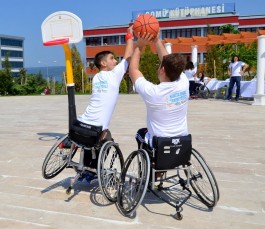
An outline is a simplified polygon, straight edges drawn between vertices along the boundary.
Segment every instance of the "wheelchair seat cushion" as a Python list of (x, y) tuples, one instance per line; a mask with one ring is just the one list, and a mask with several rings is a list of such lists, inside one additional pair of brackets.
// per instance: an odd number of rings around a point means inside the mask
[(153, 158), (155, 166), (155, 169), (159, 170), (168, 169), (172, 169), (181, 165), (187, 165), (190, 159), (192, 148), (192, 139), (190, 134), (186, 136), (174, 137), (153, 137), (153, 141), (154, 153)]
[(83, 145), (87, 147), (91, 147), (98, 143), (100, 135), (101, 135), (102, 131), (102, 126), (95, 126), (78, 121), (80, 120), (75, 120), (70, 127), (69, 134), (70, 139), (79, 144)]

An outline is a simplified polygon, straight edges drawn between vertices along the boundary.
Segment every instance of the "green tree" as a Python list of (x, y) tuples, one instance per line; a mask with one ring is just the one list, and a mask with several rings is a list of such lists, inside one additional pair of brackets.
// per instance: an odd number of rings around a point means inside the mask
[(215, 33), (211, 26), (211, 25), (208, 24), (207, 27), (207, 35), (215, 35)]
[(220, 26), (220, 28), (224, 34), (225, 33), (238, 34), (241, 32), (239, 30), (235, 29), (235, 27), (234, 26), (230, 24), (225, 24), (227, 25)]
[(158, 56), (152, 52), (150, 47), (151, 46), (147, 45), (141, 57), (140, 65), (139, 68), (140, 70), (147, 80), (156, 84), (160, 83), (159, 82), (157, 75), (157, 70), (158, 66), (160, 63)]
[(10, 78), (4, 71), (0, 70), (0, 95), (7, 95), (9, 92), (12, 85), (12, 79), (10, 79)]
[(124, 93), (122, 94), (127, 93), (127, 84), (125, 79), (123, 78), (120, 85), (119, 92), (120, 93)]
[(20, 68), (19, 77), (20, 78), (18, 78), (20, 82), (20, 86), (21, 85), (25, 84), (26, 80), (26, 77), (27, 73), (26, 69), (22, 68), (21, 70)]
[(73, 44), (71, 50), (72, 56), (73, 72), (75, 85), (75, 89), (77, 92), (81, 92), (82, 90), (82, 73), (85, 80), (87, 78), (83, 66), (80, 53), (78, 51), (75, 44)]
[(3, 68), (5, 68), (1, 71), (0, 72), (0, 91), (1, 95), (5, 95), (10, 94), (13, 83), (13, 79), (11, 69), (11, 65), (8, 58), (9, 53), (8, 52), (5, 56), (3, 64)]

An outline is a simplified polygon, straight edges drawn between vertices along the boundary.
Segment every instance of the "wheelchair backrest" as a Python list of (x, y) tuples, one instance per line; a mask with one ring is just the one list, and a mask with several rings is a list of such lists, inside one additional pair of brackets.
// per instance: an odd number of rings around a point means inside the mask
[(190, 134), (186, 136), (174, 137), (153, 137), (153, 145), (154, 151), (153, 157), (155, 168), (155, 169), (159, 170), (168, 169), (172, 169), (181, 165), (187, 165), (190, 159), (192, 148), (192, 139)]
[(71, 126), (70, 125), (69, 135), (70, 139), (77, 143), (78, 144), (88, 147), (92, 147), (99, 142), (99, 139), (102, 132), (102, 126), (95, 126), (81, 122), (78, 120), (74, 120)]

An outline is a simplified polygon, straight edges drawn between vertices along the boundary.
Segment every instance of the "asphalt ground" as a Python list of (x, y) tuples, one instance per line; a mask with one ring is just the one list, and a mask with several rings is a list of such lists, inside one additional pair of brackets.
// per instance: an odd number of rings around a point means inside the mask
[[(208, 209), (193, 195), (183, 207), (183, 221), (177, 221), (171, 215), (175, 213), (175, 209), (169, 205), (159, 200), (150, 193), (146, 194), (134, 217), (130, 218), (125, 217), (119, 212), (114, 204), (110, 204), (103, 199), (97, 183), (90, 185), (84, 182), (77, 184), (74, 192), (70, 196), (65, 193), (71, 179), (75, 174), (74, 170), (66, 169), (53, 179), (45, 180), (42, 176), (41, 168), (46, 155), (58, 136), (64, 135), (68, 130), (68, 105), (67, 96), (44, 96), (0, 97), (0, 184), (0, 228), (95, 228), (129, 228), (183, 228), (187, 229), (202, 228), (265, 229), (265, 106), (252, 106), (252, 101), (226, 102), (222, 100), (213, 99), (201, 100), (203, 99), (190, 100), (188, 116), (189, 131), (193, 138), (193, 147), (201, 153), (214, 173), (220, 189), (220, 199), (215, 209)], [(120, 95), (111, 123), (110, 129), (115, 140), (119, 144), (125, 158), (137, 147), (134, 138), (136, 130), (145, 126), (145, 108), (144, 104), (138, 95)], [(77, 95), (76, 100), (77, 114), (83, 113), (89, 99), (89, 95)]]

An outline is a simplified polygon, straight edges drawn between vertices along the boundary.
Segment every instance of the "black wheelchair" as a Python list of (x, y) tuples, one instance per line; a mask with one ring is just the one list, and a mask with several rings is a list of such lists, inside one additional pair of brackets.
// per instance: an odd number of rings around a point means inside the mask
[[(160, 199), (176, 209), (176, 213), (173, 215), (175, 219), (180, 220), (184, 217), (181, 213), (183, 204), (191, 197), (192, 193), (190, 186), (199, 198), (207, 207), (212, 208), (216, 205), (219, 199), (219, 189), (213, 173), (200, 153), (192, 147), (191, 135), (186, 136), (167, 138), (153, 138), (153, 149), (143, 143), (140, 148), (129, 155), (125, 162), (120, 178), (120, 182), (117, 195), (117, 206), (121, 213), (126, 216), (131, 217), (141, 203), (146, 193), (147, 189)], [(165, 197), (179, 192), (181, 188), (185, 193), (184, 197), (169, 199)]]
[(208, 87), (207, 87), (205, 83), (195, 83), (194, 89), (192, 93), (191, 98), (195, 99), (196, 98), (200, 98), (207, 99), (213, 96), (212, 95), (212, 94)]
[[(42, 170), (42, 174), (45, 179), (51, 179), (57, 175), (66, 168), (70, 168), (74, 169), (76, 173), (75, 177), (71, 181), (71, 185), (67, 188), (66, 193), (70, 194), (76, 182), (86, 179), (88, 183), (96, 182), (97, 180), (102, 193), (107, 200), (114, 203), (116, 200), (117, 189), (120, 176), (124, 161), (122, 153), (118, 145), (109, 135), (110, 135), (108, 131), (101, 131), (101, 127), (98, 127), (86, 124), (76, 120), (70, 130), (68, 134), (57, 140), (57, 141), (49, 151), (43, 163)], [(89, 160), (91, 164), (84, 163), (85, 154), (88, 154)], [(78, 151), (78, 158), (74, 157)]]

